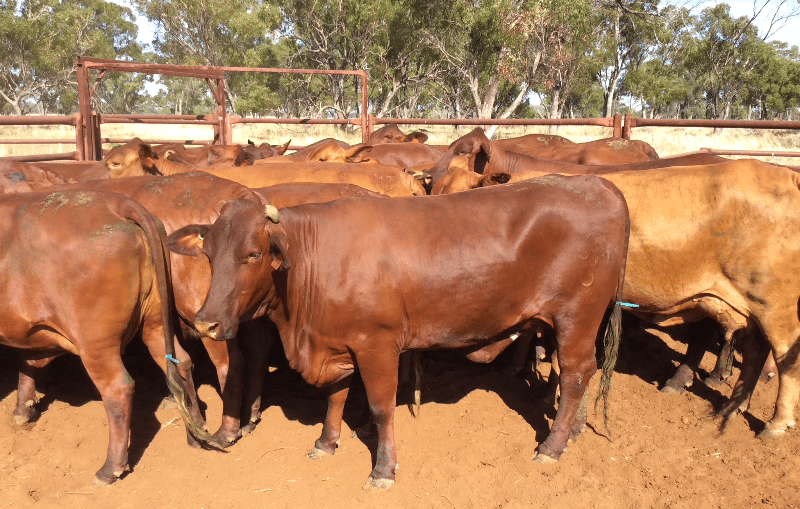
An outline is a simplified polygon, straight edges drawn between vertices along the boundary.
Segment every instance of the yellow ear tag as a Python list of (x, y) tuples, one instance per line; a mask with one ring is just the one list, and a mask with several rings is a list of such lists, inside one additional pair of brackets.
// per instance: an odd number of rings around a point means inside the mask
[(276, 259), (274, 259), (271, 264), (271, 265), (273, 268), (273, 269), (277, 270), (281, 267), (282, 263), (280, 260)]

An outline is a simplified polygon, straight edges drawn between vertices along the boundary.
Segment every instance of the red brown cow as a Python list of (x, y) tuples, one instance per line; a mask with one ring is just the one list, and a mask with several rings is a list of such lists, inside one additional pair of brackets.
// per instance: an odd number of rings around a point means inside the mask
[[(212, 267), (212, 284), (194, 327), (221, 341), (235, 336), (240, 320), (265, 314), (277, 325), (288, 361), (311, 384), (329, 387), (331, 395), (322, 433), (310, 455), (316, 457), (334, 452), (341, 432), (342, 412), (352, 374), (358, 365), (379, 435), (377, 459), (366, 488), (389, 488), (395, 479), (396, 455), (393, 425), (399, 356), (402, 352), (460, 347), (476, 349), (543, 322), (555, 329), (561, 366), (561, 400), (551, 434), (539, 447), (538, 462), (555, 462), (583, 426), (582, 418), (575, 419), (589, 381), (596, 370), (595, 340), (606, 309), (621, 295), (629, 221), (624, 200), (614, 187), (598, 177), (552, 177), (520, 185), (430, 198), (349, 198), (325, 204), (278, 209), (249, 202), (233, 202), (212, 225), (195, 225), (170, 235), (170, 250), (209, 257)], [(619, 309), (616, 305), (609, 325), (602, 385), (606, 394), (618, 345)]]
[[(393, 197), (419, 195), (427, 194), (423, 186), (413, 175), (403, 172), (399, 168), (375, 164), (360, 165), (343, 163), (309, 162), (311, 163), (264, 164), (242, 167), (220, 168), (211, 168), (204, 170), (209, 174), (239, 183), (250, 188), (258, 188), (287, 183), (350, 183), (371, 191)], [(188, 170), (187, 166), (168, 161), (158, 162), (158, 167), (163, 174), (169, 175)]]
[[(166, 232), (170, 233), (186, 225), (214, 221), (225, 203), (235, 199), (250, 200), (261, 203), (257, 194), (241, 185), (201, 172), (188, 172), (165, 177), (151, 176), (98, 180), (80, 184), (81, 189), (120, 193), (135, 200), (146, 208), (163, 223)], [(229, 445), (253, 429), (260, 417), (261, 391), (264, 373), (258, 370), (266, 365), (271, 346), (264, 338), (272, 337), (267, 324), (248, 323), (240, 329), (239, 341), (215, 342), (204, 336), (200, 337), (217, 372), (223, 404), (223, 415), (220, 427), (214, 434), (222, 444)], [(171, 261), (172, 282), (177, 310), (182, 318), (189, 323), (194, 321), (196, 312), (200, 309), (211, 282), (210, 266), (205, 258), (173, 255)], [(274, 201), (277, 207), (291, 206), (308, 203), (320, 203), (351, 196), (381, 196), (350, 184), (285, 184), (256, 190), (262, 196)], [(196, 335), (192, 329), (184, 332)]]
[(282, 145), (271, 145), (268, 143), (262, 143), (257, 146), (249, 139), (247, 145), (242, 146), (244, 151), (253, 156), (254, 160), (258, 160), (263, 159), (280, 156), (284, 154), (288, 148), (291, 140)]
[(522, 154), (533, 155), (546, 149), (550, 150), (567, 145), (575, 145), (575, 142), (559, 135), (539, 134), (531, 134), (518, 137), (493, 140), (495, 144), (506, 150)]
[(372, 133), (366, 143), (368, 145), (373, 145), (387, 143), (422, 143), (426, 142), (428, 138), (427, 134), (417, 131), (410, 134), (405, 134), (394, 124), (389, 124)]
[(344, 150), (336, 156), (329, 156), (328, 161), (333, 162), (368, 163), (375, 163), (403, 168), (408, 168), (422, 165), (433, 164), (440, 160), (443, 154), (442, 150), (420, 143), (406, 143), (402, 144), (392, 143), (373, 145), (356, 145)]
[[(456, 163), (459, 168), (484, 175), (499, 173), (517, 174), (535, 171), (541, 174), (553, 173), (570, 174), (604, 174), (609, 172), (643, 170), (675, 166), (711, 164), (729, 161), (725, 158), (705, 153), (652, 160), (643, 162), (612, 165), (588, 165), (543, 159), (509, 151), (496, 142), (489, 140), (479, 128), (452, 143), (445, 155), (430, 169), (433, 185), (439, 194), (458, 192), (477, 186), (476, 177), (470, 178), (454, 170), (448, 171), (454, 158), (467, 158)], [(458, 184), (450, 184), (451, 180), (459, 180)], [(463, 187), (469, 183), (472, 187)]]
[(800, 262), (800, 216), (795, 212), (800, 205), (800, 174), (789, 169), (752, 160), (740, 160), (714, 165), (658, 169), (641, 172), (619, 172), (602, 175), (622, 191), (630, 208), (631, 232), (624, 301), (640, 306), (630, 311), (647, 321), (661, 325), (688, 323), (710, 318), (719, 324), (728, 342), (736, 335), (741, 338), (743, 365), (730, 400), (720, 411), (725, 423), (735, 410), (746, 407), (771, 349), (777, 364), (780, 387), (773, 417), (766, 425), (760, 436), (778, 437), (795, 426), (794, 411), (800, 391), (800, 365), (797, 353), (800, 348), (800, 323), (798, 305), (800, 298), (800, 276), (796, 269)]
[(183, 145), (172, 143), (152, 147), (159, 159), (166, 159), (191, 166), (195, 169), (203, 169), (211, 167), (240, 166), (253, 164), (255, 157), (240, 145), (210, 145), (198, 147), (187, 148)]
[(111, 150), (101, 161), (75, 176), (75, 180), (79, 182), (97, 179), (110, 178), (118, 178), (159, 173), (154, 162), (159, 158), (150, 145), (145, 143), (140, 138), (135, 138), (127, 143)]
[(14, 161), (9, 159), (0, 159), (0, 194), (24, 192), (30, 192), (53, 186), (54, 185), (67, 183), (67, 179), (59, 174), (42, 168), (34, 164)]
[[(34, 380), (37, 369), (65, 352), (79, 355), (86, 370), (100, 393), (107, 414), (109, 439), (106, 461), (94, 477), (97, 482), (109, 485), (128, 470), (127, 455), (134, 383), (122, 364), (121, 353), (139, 331), (155, 361), (167, 374), (170, 388), (175, 395), (189, 431), (198, 438), (216, 443), (204, 430), (191, 377), (191, 361), (181, 348), (173, 345), (174, 314), (168, 280), (167, 254), (155, 220), (146, 210), (133, 201), (116, 194), (76, 190), (51, 193), (26, 193), (6, 196), (0, 199), (0, 233), (5, 240), (0, 246), (0, 343), (18, 349), (26, 365), (21, 370), (15, 422), (24, 423), (34, 419), (36, 398)], [(179, 374), (167, 355), (179, 362)]]
[[(149, 176), (96, 180), (70, 187), (85, 190), (118, 193), (132, 198), (160, 220), (168, 234), (186, 225), (215, 220), (224, 204), (235, 199), (259, 200), (257, 195), (240, 184), (218, 178), (203, 172), (196, 171), (169, 176)], [(200, 337), (217, 371), (223, 403), (223, 415), (220, 427), (215, 434), (220, 444), (229, 445), (241, 436), (243, 419), (246, 432), (252, 429), (260, 414), (260, 386), (256, 388), (253, 383), (246, 384), (247, 365), (237, 342), (219, 343)], [(191, 323), (202, 303), (210, 282), (210, 268), (206, 260), (193, 257), (174, 255), (170, 258), (172, 283), (177, 311), (186, 322)], [(241, 341), (251, 350), (248, 356), (255, 364), (262, 363), (269, 350), (250, 347), (256, 342), (251, 338), (260, 336), (259, 328), (248, 326)], [(192, 334), (192, 330), (184, 329), (185, 333)]]

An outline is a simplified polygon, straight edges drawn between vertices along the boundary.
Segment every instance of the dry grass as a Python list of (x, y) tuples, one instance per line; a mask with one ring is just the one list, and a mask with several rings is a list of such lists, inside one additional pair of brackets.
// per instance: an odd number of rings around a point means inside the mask
[[(695, 151), (703, 148), (769, 151), (800, 151), (800, 132), (783, 130), (727, 129), (716, 135), (711, 128), (690, 128), (646, 127), (633, 130), (633, 138), (649, 142), (661, 156), (666, 156)], [(281, 144), (291, 140), (292, 145), (303, 146), (323, 138), (332, 137), (354, 144), (361, 142), (360, 129), (348, 127), (345, 131), (335, 126), (306, 125), (239, 124), (234, 126), (233, 143), (262, 142)], [(126, 141), (136, 136), (146, 140), (212, 140), (212, 128), (204, 126), (108, 124), (102, 127), (102, 137)], [(73, 140), (75, 135), (73, 128), (66, 126), (0, 126), (0, 140), (30, 139), (53, 140)], [(74, 151), (74, 142), (57, 144), (0, 144), (0, 157), (17, 155), (63, 153)], [(453, 126), (399, 126), (406, 132), (421, 130), (429, 134), (429, 144), (445, 145), (471, 130), (471, 126), (454, 127)], [(557, 133), (579, 143), (612, 135), (610, 128), (574, 126), (562, 126)], [(547, 126), (511, 126), (498, 128), (494, 139), (513, 137), (526, 134), (551, 132)], [(763, 158), (776, 164), (799, 164), (800, 158)]]

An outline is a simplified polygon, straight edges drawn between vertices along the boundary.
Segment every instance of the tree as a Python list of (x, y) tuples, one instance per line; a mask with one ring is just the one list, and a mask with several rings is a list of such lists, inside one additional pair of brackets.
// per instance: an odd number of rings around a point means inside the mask
[(38, 111), (43, 114), (49, 112), (70, 113), (75, 111), (74, 90), (76, 86), (75, 64), (79, 56), (113, 58), (120, 53), (138, 48), (135, 41), (137, 31), (130, 9), (101, 0), (13, 0), (0, 3), (0, 95), (12, 113), (20, 115)]
[(604, 87), (604, 116), (609, 117), (614, 114), (614, 104), (620, 83), (625, 73), (632, 67), (643, 61), (649, 48), (654, 42), (661, 23), (658, 11), (658, 0), (618, 0), (599, 5), (599, 13), (602, 24), (600, 37), (599, 52), (607, 65), (602, 66), (598, 76)]
[[(159, 58), (166, 62), (187, 65), (226, 66), (247, 66), (246, 63), (257, 64), (251, 67), (261, 66), (261, 60), (273, 44), (274, 31), (281, 22), (280, 14), (274, 6), (254, 0), (134, 0), (137, 10), (154, 23), (156, 29), (153, 47)], [(231, 111), (236, 112), (237, 97), (246, 89), (248, 79), (233, 75), (226, 78), (225, 92)]]

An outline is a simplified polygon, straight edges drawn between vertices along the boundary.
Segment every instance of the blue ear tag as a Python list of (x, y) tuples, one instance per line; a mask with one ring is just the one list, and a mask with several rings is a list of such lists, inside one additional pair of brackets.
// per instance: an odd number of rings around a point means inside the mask
[(171, 355), (169, 355), (169, 354), (165, 356), (167, 360), (171, 361), (172, 362), (177, 365), (177, 364), (181, 363), (178, 360)]
[(639, 308), (640, 306), (636, 304), (629, 303), (623, 302), (617, 302), (620, 306), (630, 308)]

